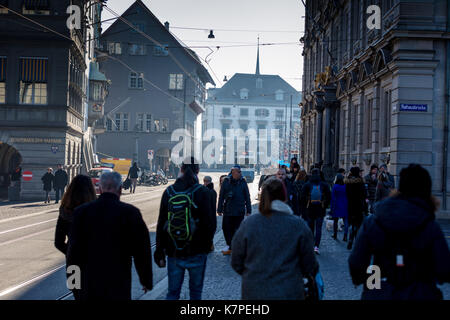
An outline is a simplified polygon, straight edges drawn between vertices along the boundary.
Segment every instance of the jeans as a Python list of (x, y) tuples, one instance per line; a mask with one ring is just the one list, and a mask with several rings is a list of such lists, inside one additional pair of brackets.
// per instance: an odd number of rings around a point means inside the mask
[(222, 223), (222, 227), (226, 243), (229, 247), (230, 251), (231, 250), (231, 246), (232, 240), (234, 235), (238, 229), (241, 223), (244, 219), (244, 216), (228, 216), (224, 215), (223, 218)]
[(322, 227), (324, 219), (324, 217), (313, 218), (309, 217), (308, 216), (307, 221), (308, 225), (312, 232), (314, 236), (315, 240), (315, 246), (318, 247), (319, 247), (321, 239), (322, 231)]
[(56, 188), (55, 191), (55, 201), (58, 202), (59, 202), (59, 201), (62, 197), (64, 193), (64, 188)]
[(130, 178), (131, 182), (130, 191), (130, 193), (135, 193), (136, 186), (137, 184), (137, 180), (139, 179), (135, 178)]
[(169, 300), (179, 300), (182, 286), (184, 279), (185, 270), (187, 269), (189, 273), (189, 280), (190, 300), (201, 300), (207, 258), (207, 254), (199, 254), (194, 256), (183, 258), (176, 258), (168, 257), (168, 262), (167, 266), (168, 272), (168, 293), (166, 299)]

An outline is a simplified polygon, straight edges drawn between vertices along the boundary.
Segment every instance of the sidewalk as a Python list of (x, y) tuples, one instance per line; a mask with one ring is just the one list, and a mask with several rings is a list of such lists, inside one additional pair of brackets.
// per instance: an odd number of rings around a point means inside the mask
[[(362, 286), (355, 287), (352, 283), (348, 267), (348, 258), (351, 252), (346, 248), (347, 242), (342, 242), (343, 232), (338, 232), (338, 242), (331, 238), (332, 233), (326, 230), (326, 224), (324, 221), (320, 253), (317, 258), (320, 265), (320, 269), (325, 285), (325, 289), (324, 300), (359, 300), (361, 295)], [(241, 278), (231, 267), (231, 256), (223, 256), (221, 251), (226, 245), (221, 228), (222, 219), (218, 216), (217, 232), (214, 239), (215, 251), (208, 255), (207, 265), (202, 299), (207, 300), (240, 300), (241, 294)], [(167, 277), (164, 277), (159, 283), (155, 284), (155, 288), (150, 292), (142, 296), (139, 300), (164, 300), (167, 293)], [(189, 295), (188, 282), (189, 278), (188, 273), (186, 273), (181, 293), (180, 300), (189, 300)], [(440, 287), (444, 294), (444, 299), (450, 299), (450, 284), (446, 284)]]

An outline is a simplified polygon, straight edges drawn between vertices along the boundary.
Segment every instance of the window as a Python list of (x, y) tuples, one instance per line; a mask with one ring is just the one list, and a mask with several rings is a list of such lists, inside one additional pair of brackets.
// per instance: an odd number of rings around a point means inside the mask
[[(144, 33), (145, 33), (146, 26), (145, 23), (140, 22), (138, 23), (133, 23), (134, 27), (138, 30)], [(132, 29), (132, 32), (137, 33), (139, 32), (134, 29)]]
[(168, 56), (168, 45), (166, 44), (161, 45), (163, 46), (159, 46), (155, 45), (153, 48), (153, 55), (156, 56)]
[(122, 54), (122, 50), (121, 43), (115, 42), (108, 42), (108, 50), (109, 54), (121, 55)]
[(108, 118), (107, 117), (106, 124), (106, 130), (108, 131), (112, 131), (112, 120)]
[(0, 104), (2, 104), (6, 103), (6, 74), (7, 58), (5, 57), (0, 57)]
[(145, 55), (146, 53), (146, 46), (142, 44), (130, 44), (128, 50), (129, 55)]
[(24, 2), (23, 0), (22, 12), (23, 14), (32, 15), (49, 15), (50, 13), (48, 0), (25, 0)]
[(227, 130), (230, 129), (230, 124), (228, 123), (223, 123), (222, 126), (222, 133), (223, 137), (226, 137)]
[(121, 115), (120, 113), (116, 113), (115, 116), (115, 129), (116, 131), (120, 131), (121, 129)]
[(281, 90), (277, 90), (275, 94), (275, 98), (277, 101), (281, 101), (284, 100), (284, 92)]
[(381, 143), (382, 147), (389, 147), (390, 145), (391, 118), (392, 114), (391, 105), (392, 103), (391, 90), (383, 91), (382, 101), (380, 121), (380, 125)]
[(146, 131), (149, 132), (151, 131), (152, 127), (152, 118), (151, 114), (146, 114)]
[(258, 89), (262, 89), (263, 83), (262, 79), (258, 78), (256, 81), (256, 88)]
[(222, 108), (222, 115), (225, 117), (229, 117), (231, 114), (231, 109), (229, 108)]
[(366, 107), (364, 111), (364, 122), (365, 126), (364, 130), (365, 138), (365, 149), (371, 149), (372, 145), (372, 109), (373, 99), (368, 99), (366, 103)]
[(144, 129), (144, 114), (140, 113), (141, 114), (137, 114), (136, 120), (137, 130), (139, 131), (143, 131)]
[(90, 80), (90, 99), (94, 101), (99, 101), (103, 99), (103, 95), (102, 84), (98, 82)]
[(183, 88), (183, 74), (170, 74), (169, 77), (169, 90), (182, 90)]
[(241, 108), (240, 111), (240, 116), (244, 116), (247, 117), (248, 115), (248, 109), (246, 108)]
[(20, 75), (19, 102), (22, 104), (38, 104), (42, 105), (47, 104), (47, 66), (48, 62), (46, 58), (20, 58)]
[(249, 90), (244, 88), (245, 89), (241, 89), (240, 92), (240, 98), (243, 100), (248, 99), (248, 96)]
[(143, 80), (144, 76), (143, 73), (140, 73), (130, 72), (129, 81), (129, 88), (134, 89), (142, 89), (143, 87)]
[(269, 110), (265, 109), (256, 109), (255, 114), (258, 117), (268, 117), (269, 115)]
[(161, 119), (161, 132), (168, 132), (169, 130), (169, 119)]
[(284, 111), (282, 110), (276, 110), (276, 119), (278, 120), (282, 120), (282, 119), (284, 115)]
[(156, 132), (160, 132), (160, 121), (159, 119), (155, 119), (154, 122), (153, 131)]
[(353, 108), (352, 112), (352, 116), (351, 123), (352, 123), (351, 130), (351, 138), (350, 136), (351, 142), (351, 149), (352, 151), (356, 151), (357, 141), (357, 123), (358, 105), (354, 105)]
[(293, 113), (293, 120), (299, 120), (299, 119), (301, 115), (301, 114), (300, 110), (294, 110)]
[(128, 131), (129, 127), (128, 126), (128, 114), (126, 113), (124, 113), (122, 114), (123, 118), (123, 131)]

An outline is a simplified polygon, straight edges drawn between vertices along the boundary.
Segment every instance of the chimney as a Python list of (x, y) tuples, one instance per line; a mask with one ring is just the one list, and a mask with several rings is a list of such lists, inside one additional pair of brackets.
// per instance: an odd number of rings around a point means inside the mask
[(169, 27), (170, 25), (168, 21), (167, 20), (164, 24), (165, 28), (169, 31)]

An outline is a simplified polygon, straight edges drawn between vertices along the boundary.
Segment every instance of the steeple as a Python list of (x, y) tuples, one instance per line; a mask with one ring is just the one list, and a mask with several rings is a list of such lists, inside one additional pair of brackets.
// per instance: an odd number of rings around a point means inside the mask
[(258, 39), (257, 54), (256, 70), (256, 74), (255, 72), (256, 75), (260, 75), (259, 57), (259, 37), (258, 35)]

